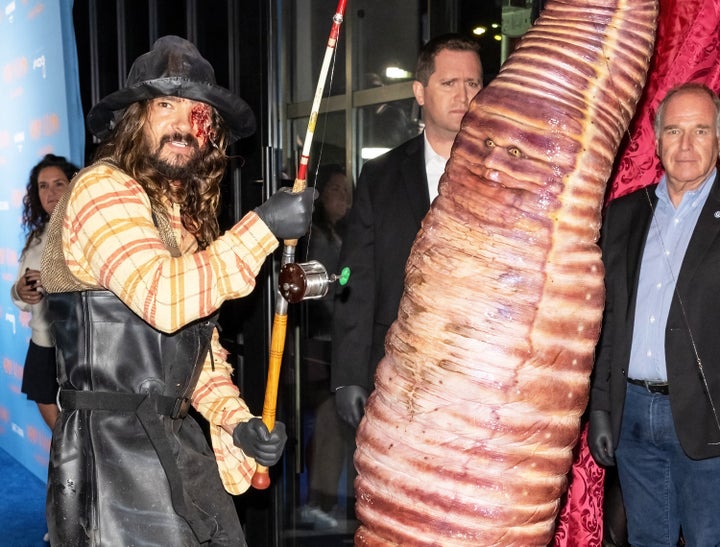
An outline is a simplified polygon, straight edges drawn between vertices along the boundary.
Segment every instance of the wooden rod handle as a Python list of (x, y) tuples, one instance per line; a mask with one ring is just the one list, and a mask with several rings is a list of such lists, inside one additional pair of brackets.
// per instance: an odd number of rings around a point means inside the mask
[[(262, 421), (271, 432), (274, 427), (276, 417), (278, 388), (286, 334), (287, 314), (276, 314), (274, 316), (270, 352), (268, 375), (262, 414)], [(252, 486), (258, 489), (267, 489), (270, 483), (268, 468), (259, 464), (251, 481)]]

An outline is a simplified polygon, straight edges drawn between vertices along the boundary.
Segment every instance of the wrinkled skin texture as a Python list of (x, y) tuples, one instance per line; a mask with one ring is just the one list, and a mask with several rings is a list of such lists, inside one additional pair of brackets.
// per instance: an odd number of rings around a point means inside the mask
[(358, 470), (356, 511), (362, 523), (355, 536), (355, 545), (453, 545), (474, 546), (547, 545), (551, 538), (588, 395), (594, 348), (599, 334), (604, 296), (603, 271), (597, 242), (604, 193), (617, 149), (641, 94), (653, 46), (657, 6), (654, 0), (557, 0), (550, 3), (492, 83), (475, 98), (457, 138), (436, 199), (417, 238), (406, 269), (405, 291), (398, 316), (386, 339), (386, 350), (358, 432), (355, 464)]

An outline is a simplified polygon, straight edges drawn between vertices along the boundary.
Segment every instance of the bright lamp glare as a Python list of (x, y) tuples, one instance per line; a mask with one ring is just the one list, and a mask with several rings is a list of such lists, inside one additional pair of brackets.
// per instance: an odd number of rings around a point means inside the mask
[(403, 69), (396, 67), (391, 66), (386, 68), (385, 73), (386, 77), (390, 79), (407, 79), (412, 77), (411, 73)]
[(482, 26), (477, 26), (479, 27), (475, 27), (472, 31), (473, 34), (477, 36), (481, 36), (485, 34), (487, 30), (487, 28)]

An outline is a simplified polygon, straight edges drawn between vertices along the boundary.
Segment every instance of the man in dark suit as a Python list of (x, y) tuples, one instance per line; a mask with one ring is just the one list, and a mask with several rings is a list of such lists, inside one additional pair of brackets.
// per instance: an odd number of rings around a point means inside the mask
[(437, 194), (437, 185), (470, 102), (482, 85), (482, 67), (476, 41), (454, 34), (437, 37), (426, 44), (419, 55), (413, 86), (415, 98), (423, 110), (424, 132), (380, 157), (365, 164), (360, 175), (339, 262), (343, 266), (349, 266), (352, 272), (348, 286), (335, 300), (333, 329), (332, 384), (340, 417), (355, 428), (363, 415), (366, 400), (373, 387), (374, 372), (384, 353), (384, 340), (388, 329), (396, 318), (404, 284), (404, 270), (411, 246), (433, 199)]
[(700, 84), (685, 84), (672, 89), (658, 106), (655, 122), (656, 149), (666, 173), (658, 184), (613, 201), (606, 212), (601, 240), (606, 271), (606, 309), (590, 399), (589, 448), (598, 464), (617, 467), (627, 515), (629, 543), (635, 546), (677, 546), (681, 528), (687, 546), (719, 545), (720, 537), (720, 330), (720, 180), (717, 175), (718, 145), (720, 130), (720, 102), (714, 92)]

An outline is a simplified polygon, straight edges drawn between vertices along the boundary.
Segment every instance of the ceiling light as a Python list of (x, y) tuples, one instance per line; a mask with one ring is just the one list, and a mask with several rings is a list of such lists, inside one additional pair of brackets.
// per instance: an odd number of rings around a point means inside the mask
[(413, 77), (412, 73), (398, 67), (389, 66), (385, 70), (385, 76), (390, 79), (409, 79)]

